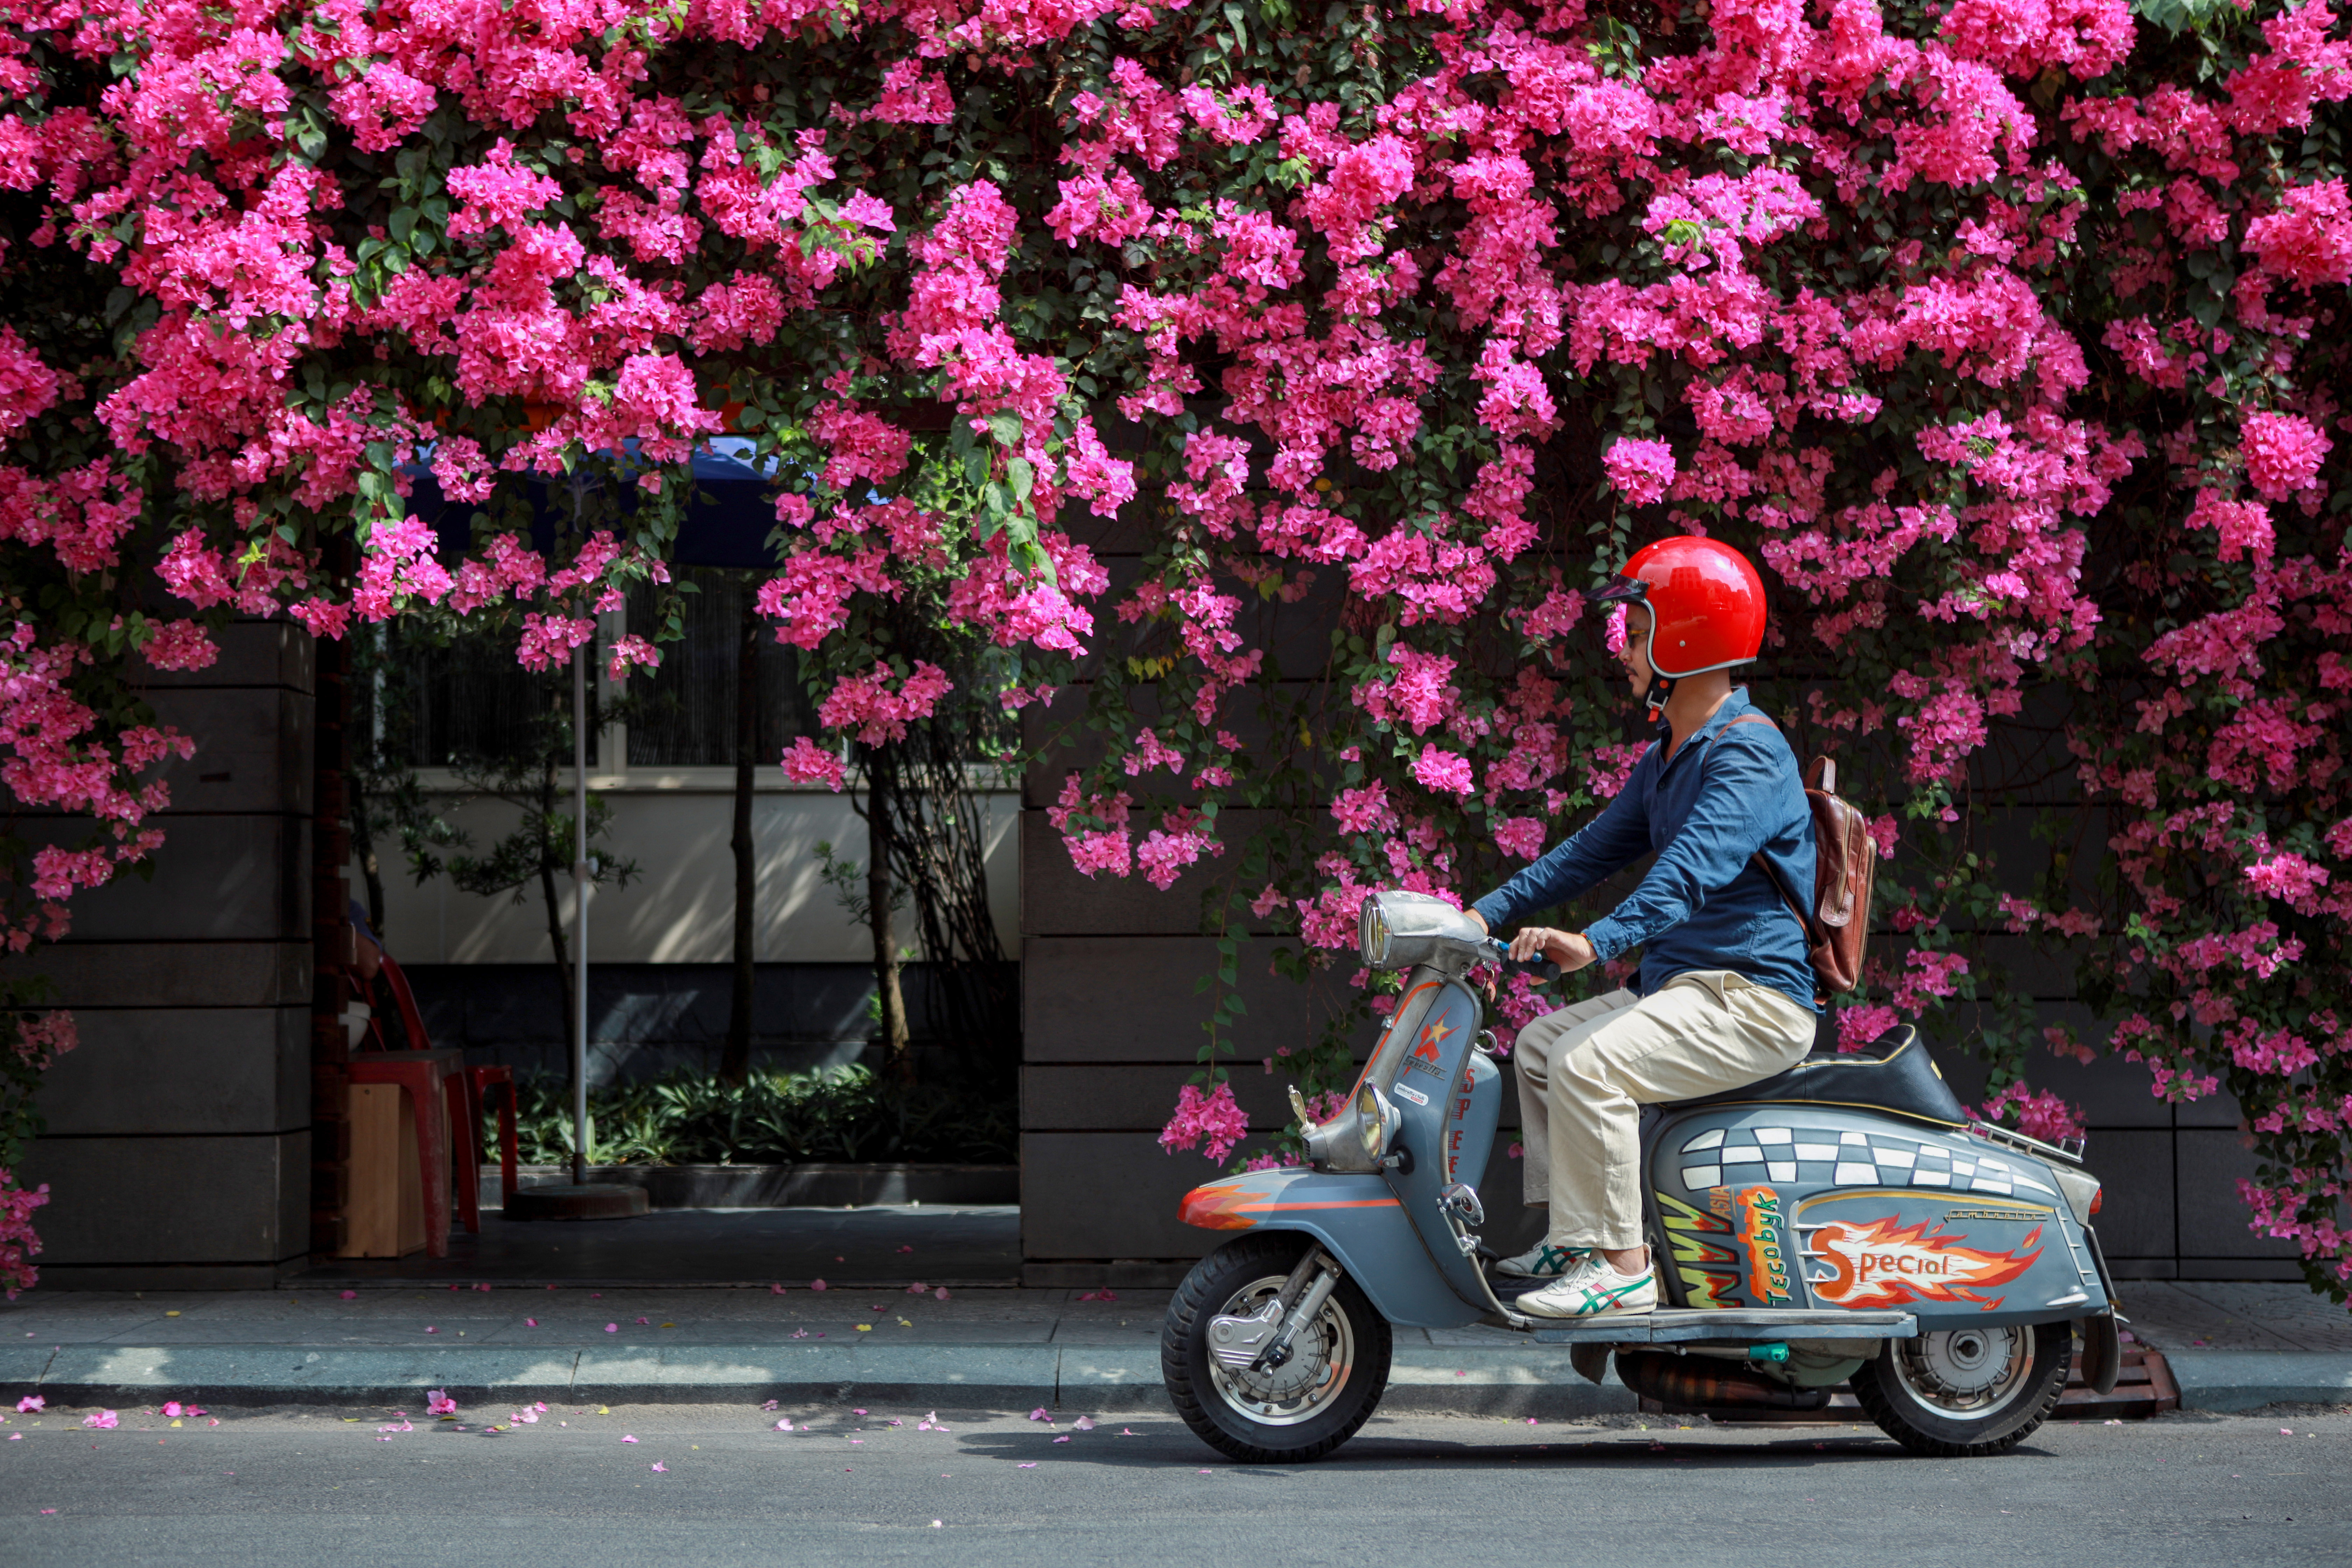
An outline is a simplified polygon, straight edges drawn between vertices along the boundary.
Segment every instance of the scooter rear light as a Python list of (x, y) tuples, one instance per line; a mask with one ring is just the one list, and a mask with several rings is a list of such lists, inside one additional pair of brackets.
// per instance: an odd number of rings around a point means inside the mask
[(2100, 1213), (2104, 1199), (2104, 1191), (2103, 1187), (2095, 1191), (2090, 1204), (2088, 1213), (2095, 1217)]

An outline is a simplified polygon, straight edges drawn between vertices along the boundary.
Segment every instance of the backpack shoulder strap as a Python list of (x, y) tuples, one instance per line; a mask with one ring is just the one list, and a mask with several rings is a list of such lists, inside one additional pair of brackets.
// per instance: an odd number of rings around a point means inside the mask
[[(1813, 920), (1801, 907), (1794, 893), (1760, 849), (1750, 858), (1778, 892), (1786, 906), (1798, 921), (1809, 944), (1818, 944), (1822, 939)], [(1710, 741), (1709, 749), (1731, 728), (1747, 723), (1760, 723), (1779, 732), (1777, 724), (1762, 713), (1750, 712), (1727, 722)]]
[(1713, 748), (1730, 729), (1749, 723), (1759, 723), (1773, 729), (1778, 734), (1778, 727), (1768, 716), (1758, 712), (1751, 712), (1736, 717), (1722, 726), (1710, 740), (1707, 751), (1710, 754)]

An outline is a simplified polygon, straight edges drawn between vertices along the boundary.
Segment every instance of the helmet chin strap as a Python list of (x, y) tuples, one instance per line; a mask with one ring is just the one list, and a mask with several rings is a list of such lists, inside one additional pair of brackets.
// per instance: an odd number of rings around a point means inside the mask
[(1675, 683), (1674, 679), (1658, 674), (1654, 669), (1646, 700), (1648, 713), (1654, 719), (1662, 719), (1664, 709), (1671, 697)]

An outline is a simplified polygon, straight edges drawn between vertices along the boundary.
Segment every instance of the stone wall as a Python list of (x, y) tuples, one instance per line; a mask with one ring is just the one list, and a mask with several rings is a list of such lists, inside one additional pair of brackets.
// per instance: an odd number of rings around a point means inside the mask
[(19, 1178), (52, 1185), (52, 1202), (37, 1214), (44, 1284), (57, 1287), (260, 1288), (310, 1250), (311, 957), (312, 642), (298, 626), (235, 625), (221, 637), (222, 657), (209, 670), (153, 676), (149, 698), (160, 720), (198, 739), (194, 759), (169, 765), (172, 808), (161, 820), (169, 838), (148, 879), (130, 875), (75, 900), (70, 940), (37, 953), (28, 967), (48, 975), (78, 1020), (81, 1045), (52, 1066), (39, 1100), (47, 1122)]
[[(1168, 1283), (1222, 1238), (1179, 1224), (1175, 1206), (1185, 1190), (1220, 1173), (1198, 1153), (1165, 1153), (1155, 1140), (1194, 1063), (1210, 1003), (1194, 986), (1214, 965), (1213, 943), (1201, 933), (1201, 891), (1220, 865), (1196, 868), (1164, 894), (1136, 879), (1081, 877), (1045, 816), (1066, 767), (1085, 756), (1084, 739), (1028, 780), (1022, 838), (1024, 1056), (1022, 1117), (1024, 1276), (1032, 1285)], [(2114, 1272), (2122, 1279), (2299, 1279), (2294, 1247), (2252, 1236), (2236, 1186), (2254, 1167), (2229, 1096), (2178, 1108), (2151, 1097), (2144, 1068), (2104, 1057), (2088, 1067), (2035, 1049), (2029, 1079), (2084, 1109), (2089, 1131), (2087, 1163), (2106, 1186), (2098, 1228)], [(2032, 704), (2015, 730), (1996, 736), (1985, 764), (2038, 784), (1993, 791), (2000, 805), (1985, 808), (1988, 835), (2014, 891), (2028, 892), (2052, 851), (2030, 828), (2036, 808), (2059, 805), (2081, 811), (2077, 873), (2096, 865), (2106, 833), (2099, 816), (2071, 801), (2072, 771), (2058, 750), (2053, 716)], [(1282, 1077), (1262, 1073), (1265, 1057), (1286, 1041), (1311, 1041), (1319, 1019), (1309, 993), (1265, 973), (1272, 936), (1262, 933), (1244, 946), (1240, 978), (1249, 1011), (1236, 1032), (1234, 1089), (1256, 1132), (1272, 1132), (1288, 1120)], [(2069, 1021), (2092, 1043), (2104, 1043), (2105, 1026), (2073, 997), (2071, 967), (2033, 952), (2022, 939), (1994, 936), (1990, 954), (2035, 1002), (2040, 1024)], [(1518, 1207), (1520, 1178), (1507, 1130), (1483, 1183), (1490, 1240), (1512, 1248), (1538, 1234), (1540, 1215)], [(1959, 1046), (1978, 1022), (1965, 1005), (1945, 1021), (1937, 1058), (1964, 1100), (1983, 1100), (1983, 1069)], [(1899, 963), (1903, 939), (1881, 931), (1872, 951)], [(1228, 814), (1223, 837), (1238, 845), (1249, 830), (1242, 814)], [(1516, 1126), (1516, 1092), (1506, 1096), (1505, 1123)], [(1369, 1026), (1356, 1043), (1360, 1060), (1371, 1046)], [(1106, 547), (1116, 582), (1125, 560)]]

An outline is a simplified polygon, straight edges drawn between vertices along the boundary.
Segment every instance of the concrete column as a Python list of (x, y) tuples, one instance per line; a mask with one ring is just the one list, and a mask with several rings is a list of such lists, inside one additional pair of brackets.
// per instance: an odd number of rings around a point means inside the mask
[[(221, 635), (222, 657), (209, 670), (153, 675), (148, 697), (160, 721), (195, 738), (195, 755), (165, 770), (173, 798), (151, 879), (130, 875), (75, 900), (71, 937), (13, 966), (49, 976), (79, 1023), (81, 1045), (52, 1066), (39, 1099), (47, 1124), (20, 1177), (52, 1185), (52, 1203), (38, 1212), (43, 1288), (223, 1288), (267, 1286), (309, 1250), (310, 1016), (313, 999), (311, 853), (313, 644), (297, 626), (272, 623), (234, 625)], [(53, 837), (75, 837), (79, 824), (49, 824)]]

